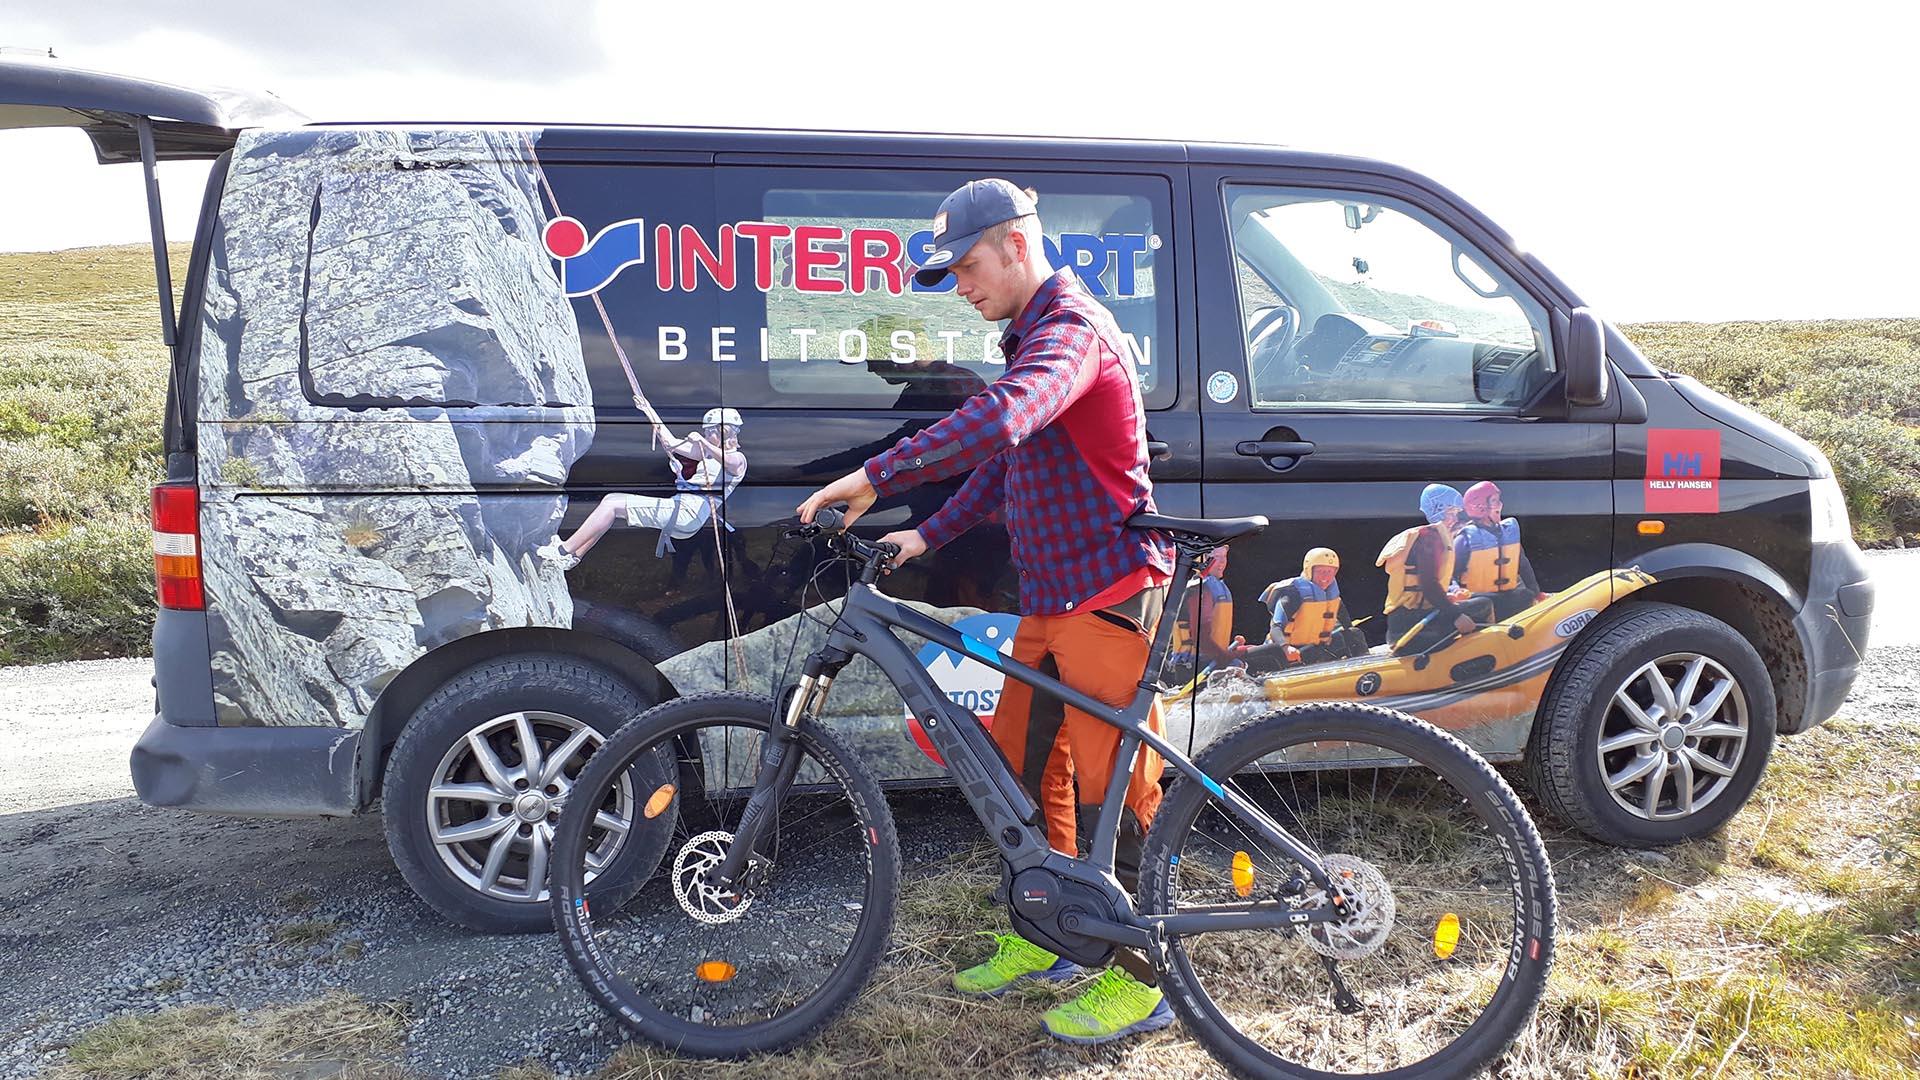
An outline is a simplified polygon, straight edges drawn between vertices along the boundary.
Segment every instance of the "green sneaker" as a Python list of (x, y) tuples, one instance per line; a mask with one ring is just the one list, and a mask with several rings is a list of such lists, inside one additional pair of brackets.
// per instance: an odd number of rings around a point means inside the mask
[(964, 993), (979, 996), (998, 996), (1022, 978), (1056, 982), (1068, 980), (1080, 974), (1081, 970), (1077, 964), (1055, 955), (1015, 934), (993, 935), (997, 946), (994, 954), (981, 964), (956, 973), (952, 980), (955, 988)]
[(1175, 1019), (1160, 989), (1143, 984), (1117, 966), (1102, 972), (1077, 999), (1048, 1010), (1043, 1017), (1043, 1024), (1050, 1035), (1060, 1040), (1083, 1045), (1095, 1045), (1169, 1026)]

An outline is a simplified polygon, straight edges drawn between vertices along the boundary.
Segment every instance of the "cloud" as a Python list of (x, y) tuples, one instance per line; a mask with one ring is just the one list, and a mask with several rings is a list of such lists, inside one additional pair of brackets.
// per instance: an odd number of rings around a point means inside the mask
[[(156, 6), (148, 0), (90, 0), (13, 21), (6, 31), (6, 45), (38, 48), (50, 45), (59, 57), (87, 67), (89, 54), (112, 53), (151, 32), (212, 38), (255, 59), (261, 67), (293, 77), (350, 77), (358, 72), (431, 72), (529, 82), (601, 66), (607, 59), (589, 0), (469, 0), (447, 7), (390, 0), (331, 0), (323, 4), (285, 5), (249, 0), (205, 0)], [(182, 72), (185, 82), (230, 85), (236, 82), (216, 71)], [(153, 72), (166, 68), (166, 56), (140, 66)]]

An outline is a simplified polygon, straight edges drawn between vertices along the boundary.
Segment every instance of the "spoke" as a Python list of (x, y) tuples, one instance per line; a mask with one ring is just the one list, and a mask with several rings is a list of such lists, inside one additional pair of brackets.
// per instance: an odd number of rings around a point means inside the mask
[(531, 723), (525, 713), (514, 713), (514, 725), (521, 757), (520, 772), (530, 785), (534, 784), (542, 774), (542, 756), (538, 742), (531, 727)]
[(512, 816), (484, 818), (452, 827), (443, 827), (437, 824), (432, 826), (432, 837), (437, 844), (454, 844), (487, 838), (516, 824)]
[(1688, 730), (1687, 735), (1698, 739), (1717, 738), (1732, 738), (1744, 740), (1747, 736), (1746, 729), (1738, 726), (1718, 723), (1702, 723)]
[(1708, 660), (1703, 656), (1697, 656), (1689, 662), (1681, 679), (1674, 692), (1678, 708), (1685, 709), (1691, 704)]
[(1608, 776), (1607, 785), (1610, 790), (1617, 791), (1631, 783), (1644, 777), (1665, 760), (1661, 755), (1655, 754), (1638, 758), (1631, 764), (1619, 772)]
[(1674, 696), (1672, 687), (1656, 665), (1650, 663), (1644, 670), (1648, 684), (1653, 692), (1653, 704), (1662, 710), (1662, 719), (1671, 718), (1679, 711)]
[(608, 811), (603, 810), (596, 813), (594, 822), (597, 827), (616, 833), (626, 833), (631, 827), (631, 822)]
[(1732, 777), (1736, 770), (1727, 766), (1710, 756), (1690, 747), (1682, 750), (1682, 757), (1691, 762), (1692, 766), (1713, 774), (1724, 777)]
[(466, 783), (443, 783), (430, 788), (429, 799), (493, 803), (511, 800), (515, 794), (510, 788), (503, 791), (490, 784)]
[(1676, 783), (1679, 809), (1684, 814), (1692, 814), (1694, 807), (1693, 792), (1695, 777), (1689, 757), (1684, 754), (1678, 756), (1676, 770)]
[(1655, 732), (1634, 728), (1604, 740), (1599, 745), (1599, 751), (1604, 754), (1631, 747), (1642, 746), (1659, 738)]
[(1734, 687), (1732, 679), (1722, 679), (1715, 683), (1692, 710), (1696, 723), (1706, 723), (1717, 714)]
[(538, 783), (542, 786), (550, 784), (561, 778), (566, 764), (594, 734), (593, 729), (584, 727), (572, 735), (551, 753), (539, 775)]
[(514, 835), (513, 830), (504, 830), (497, 836), (491, 846), (480, 875), (481, 889), (491, 889), (497, 885), (501, 870), (510, 852)]
[(530, 899), (537, 898), (544, 889), (547, 873), (550, 827), (543, 822), (535, 827), (529, 840), (531, 845), (528, 862), (526, 883), (527, 887), (526, 896)]
[(1653, 759), (1656, 766), (1651, 777), (1647, 780), (1643, 802), (1643, 808), (1647, 818), (1653, 818), (1657, 812), (1660, 796), (1664, 789), (1670, 770), (1664, 755), (1656, 755)]
[(513, 782), (505, 765), (494, 750), (486, 737), (476, 732), (469, 732), (466, 740), (476, 762), (488, 779), (495, 787), (504, 792), (511, 792), (515, 790)]
[(1614, 695), (1614, 702), (1637, 728), (1651, 732), (1657, 732), (1659, 726), (1627, 692), (1628, 687), (1624, 687)]

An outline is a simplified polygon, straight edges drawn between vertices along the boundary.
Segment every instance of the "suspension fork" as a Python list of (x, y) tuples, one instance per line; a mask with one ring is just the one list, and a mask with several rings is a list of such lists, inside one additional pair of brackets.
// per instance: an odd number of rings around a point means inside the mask
[(776, 808), (785, 801), (803, 755), (797, 746), (801, 720), (818, 715), (837, 672), (851, 659), (848, 654), (829, 648), (809, 659), (802, 676), (788, 698), (784, 716), (772, 725), (762, 751), (751, 795), (739, 821), (726, 856), (706, 874), (706, 883), (717, 889), (731, 889), (744, 874), (757, 851), (760, 834)]

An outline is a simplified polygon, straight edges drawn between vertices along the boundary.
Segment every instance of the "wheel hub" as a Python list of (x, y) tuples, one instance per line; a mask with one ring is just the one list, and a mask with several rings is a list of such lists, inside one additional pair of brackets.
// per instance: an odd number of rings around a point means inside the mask
[(1687, 742), (1687, 733), (1683, 725), (1675, 724), (1663, 728), (1660, 733), (1660, 742), (1664, 749), (1671, 751), (1679, 750)]
[(532, 823), (541, 821), (547, 817), (550, 809), (550, 801), (545, 795), (528, 791), (520, 795), (514, 804), (514, 814), (521, 822)]
[[(1337, 923), (1318, 923), (1304, 929), (1306, 944), (1316, 953), (1337, 960), (1363, 959), (1381, 950), (1394, 924), (1396, 905), (1392, 891), (1383, 874), (1370, 863), (1355, 856), (1335, 853), (1324, 856), (1322, 865), (1334, 883), (1336, 892), (1357, 910), (1351, 917)], [(1327, 894), (1315, 889), (1302, 898), (1310, 907), (1327, 902)]]
[(745, 914), (754, 902), (749, 891), (721, 891), (707, 883), (707, 874), (726, 857), (734, 838), (731, 832), (715, 830), (693, 837), (684, 844), (675, 860), (672, 879), (675, 899), (686, 913), (697, 921), (710, 925), (732, 922)]

